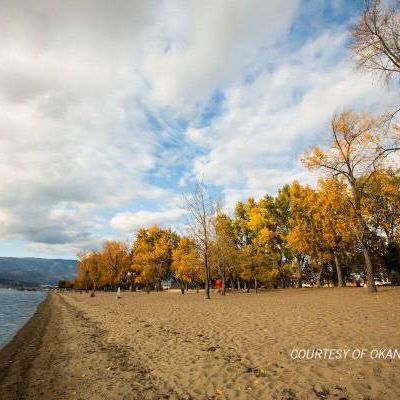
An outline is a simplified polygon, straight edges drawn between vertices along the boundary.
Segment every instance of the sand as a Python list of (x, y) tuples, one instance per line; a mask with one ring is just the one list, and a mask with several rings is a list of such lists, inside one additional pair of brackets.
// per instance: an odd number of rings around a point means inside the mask
[[(400, 360), (383, 351), (380, 359), (370, 358), (372, 349), (400, 349), (400, 288), (382, 288), (377, 295), (368, 294), (364, 288), (335, 288), (331, 289), (294, 289), (255, 293), (228, 294), (225, 298), (214, 293), (212, 300), (205, 300), (202, 294), (190, 293), (183, 296), (178, 293), (136, 293), (124, 292), (118, 301), (113, 293), (98, 293), (94, 299), (84, 293), (50, 294), (36, 314), (7, 347), (0, 352), (0, 399), (219, 399), (377, 399), (400, 399)], [(332, 359), (293, 360), (291, 356), (293, 349), (349, 349), (348, 358)], [(362, 359), (354, 359), (351, 354), (358, 349), (366, 349)]]

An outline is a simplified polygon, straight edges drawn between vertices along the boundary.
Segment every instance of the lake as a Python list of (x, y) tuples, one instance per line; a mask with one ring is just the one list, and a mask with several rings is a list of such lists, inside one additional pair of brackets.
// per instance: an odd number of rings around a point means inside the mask
[(47, 292), (33, 291), (19, 291), (12, 289), (8, 289), (0, 288), (0, 348), (1, 348), (10, 341), (15, 334), (29, 319), (34, 313), (38, 304), (46, 297)]

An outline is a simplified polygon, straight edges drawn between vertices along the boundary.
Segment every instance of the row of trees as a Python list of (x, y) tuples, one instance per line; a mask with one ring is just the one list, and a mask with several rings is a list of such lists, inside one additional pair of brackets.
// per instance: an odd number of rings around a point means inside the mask
[[(344, 285), (355, 274), (364, 277), (371, 292), (376, 291), (375, 278), (391, 275), (392, 282), (398, 281), (400, 272), (400, 177), (396, 152), (400, 149), (400, 129), (396, 122), (400, 108), (378, 116), (362, 113), (344, 112), (332, 118), (329, 146), (323, 148), (315, 147), (301, 159), (308, 169), (322, 171), (322, 176), (316, 189), (296, 182), (282, 187), (274, 197), (269, 195), (257, 200), (250, 198), (245, 202), (237, 203), (233, 217), (225, 213), (219, 205), (211, 200), (204, 185), (199, 182), (193, 191), (184, 197), (188, 218), (188, 235), (180, 237), (170, 229), (162, 229), (156, 226), (139, 230), (132, 245), (115, 241), (106, 242), (101, 251), (81, 254), (76, 285), (87, 288), (126, 286), (160, 289), (162, 280), (178, 281), (182, 288), (204, 284), (207, 298), (210, 294), (210, 282), (217, 277), (221, 279), (223, 295), (227, 285), (257, 289), (259, 284), (278, 287), (301, 286), (304, 281), (316, 285), (328, 282)], [(357, 25), (353, 26), (351, 49), (357, 65), (362, 69), (376, 73), (388, 84), (400, 84), (400, 24), (399, 1), (395, 0), (390, 7), (378, 0), (367, 0)]]
[[(192, 202), (198, 205), (198, 212), (204, 216), (203, 220), (188, 213), (192, 218), (192, 236), (181, 236), (169, 229), (164, 229), (157, 226), (139, 230), (131, 246), (124, 242), (106, 241), (101, 251), (80, 254), (76, 287), (94, 291), (100, 287), (115, 288), (119, 286), (134, 289), (138, 287), (147, 290), (160, 290), (163, 280), (177, 284), (181, 289), (205, 287), (207, 297), (212, 279), (220, 279), (222, 283), (221, 293), (225, 294), (227, 286), (240, 289), (257, 289), (261, 284), (267, 287), (301, 287), (304, 283), (320, 286), (324, 284), (344, 285), (360, 276), (372, 286), (368, 273), (364, 274), (364, 265), (369, 261), (374, 268), (372, 273), (375, 279), (383, 279), (390, 276), (394, 283), (400, 274), (400, 171), (388, 168), (376, 170), (372, 175), (362, 175), (358, 179), (363, 188), (359, 211), (353, 190), (341, 180), (334, 177), (320, 179), (316, 188), (301, 185), (297, 182), (282, 187), (276, 196), (267, 195), (258, 200), (251, 198), (244, 202), (237, 203), (233, 217), (228, 215), (208, 199), (205, 186), (200, 182), (191, 196)], [(207, 200), (208, 207), (202, 207), (202, 199)]]

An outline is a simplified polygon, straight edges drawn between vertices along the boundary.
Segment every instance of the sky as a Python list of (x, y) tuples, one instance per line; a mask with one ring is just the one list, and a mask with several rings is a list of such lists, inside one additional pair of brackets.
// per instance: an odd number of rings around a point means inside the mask
[(79, 250), (95, 250), (107, 239), (131, 240), (137, 228), (157, 224), (183, 231), (184, 214), (182, 194), (190, 190), (196, 179), (202, 179), (214, 194), (223, 200), (228, 213), (238, 200), (275, 193), (279, 187), (296, 179), (305, 184), (312, 184), (316, 178), (300, 165), (299, 156), (314, 143), (323, 143), (329, 136), (329, 121), (334, 113), (349, 109), (380, 112), (396, 104), (396, 93), (372, 76), (356, 70), (349, 53), (349, 26), (357, 21), (363, 2), (340, 0), (223, 0), (219, 1), (149, 0), (40, 0), (1, 0), (0, 5), (0, 174), (0, 256), (25, 256), (74, 258)]

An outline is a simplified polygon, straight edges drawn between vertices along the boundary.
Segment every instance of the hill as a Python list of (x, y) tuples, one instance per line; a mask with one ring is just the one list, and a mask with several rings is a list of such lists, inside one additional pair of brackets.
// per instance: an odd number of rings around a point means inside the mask
[(61, 279), (69, 279), (74, 277), (76, 273), (76, 260), (55, 259), (33, 258), (0, 257), (0, 281), (7, 282), (23, 282), (30, 285), (35, 284), (55, 284)]

